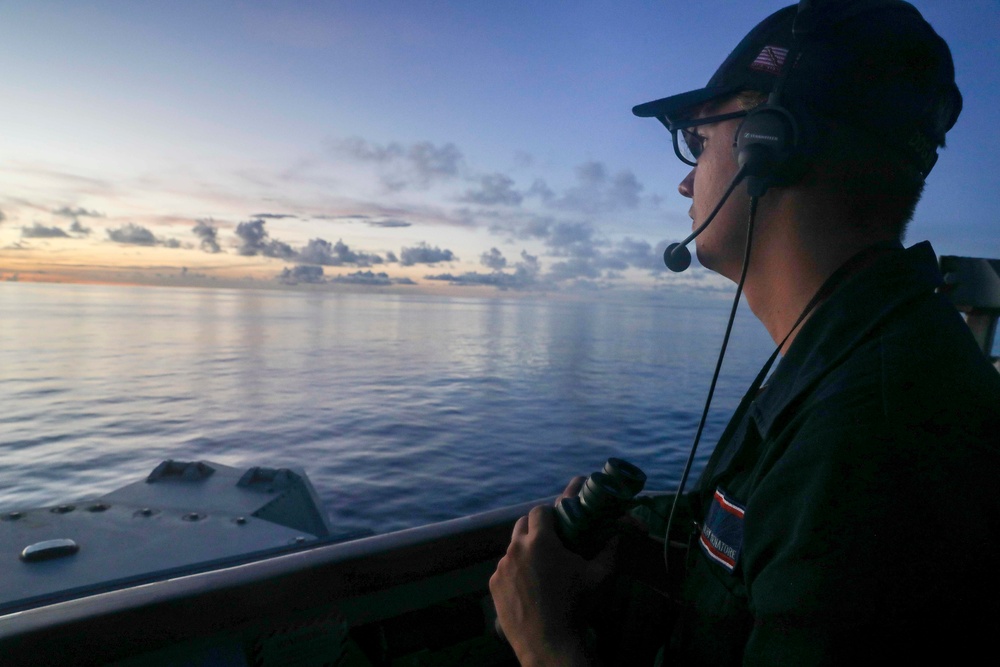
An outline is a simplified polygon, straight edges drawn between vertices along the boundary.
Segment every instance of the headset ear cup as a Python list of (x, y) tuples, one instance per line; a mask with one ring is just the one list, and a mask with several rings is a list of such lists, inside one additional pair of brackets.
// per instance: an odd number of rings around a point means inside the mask
[(748, 184), (754, 189), (760, 189), (760, 195), (769, 187), (790, 184), (801, 176), (803, 170), (796, 165), (800, 151), (800, 135), (799, 126), (792, 114), (783, 107), (775, 105), (765, 105), (753, 110), (740, 125), (734, 141), (734, 154), (739, 164), (747, 170)]
[(795, 124), (795, 145), (782, 169), (776, 176), (775, 186), (791, 185), (801, 181), (812, 166), (819, 148), (819, 140), (818, 119), (809, 109), (790, 100), (784, 107)]

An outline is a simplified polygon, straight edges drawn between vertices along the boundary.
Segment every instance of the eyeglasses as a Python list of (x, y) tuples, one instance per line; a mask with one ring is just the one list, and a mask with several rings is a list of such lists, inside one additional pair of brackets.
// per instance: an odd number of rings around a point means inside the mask
[(660, 122), (671, 132), (675, 153), (682, 162), (691, 166), (697, 166), (697, 162), (704, 148), (704, 138), (689, 130), (692, 128), (747, 116), (749, 111), (739, 111), (731, 113), (672, 123), (664, 117), (659, 117)]

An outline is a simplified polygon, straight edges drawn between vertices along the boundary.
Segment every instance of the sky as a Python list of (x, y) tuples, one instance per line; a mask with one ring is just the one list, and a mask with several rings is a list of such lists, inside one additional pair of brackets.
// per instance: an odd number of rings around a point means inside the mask
[[(6, 1), (0, 7), (0, 277), (7, 280), (203, 285), (449, 290), (458, 293), (686, 291), (720, 289), (726, 282), (698, 267), (673, 275), (662, 267), (662, 248), (690, 231), (689, 204), (676, 190), (688, 169), (674, 157), (669, 135), (656, 121), (632, 116), (633, 105), (703, 86), (731, 48), (760, 20), (786, 3), (768, 0), (632, 1), (285, 1)], [(929, 181), (907, 241), (931, 240), (939, 254), (1000, 257), (996, 202), (1000, 186), (1000, 152), (995, 148), (1000, 94), (1000, 0), (914, 0), (952, 49), (965, 108)]]

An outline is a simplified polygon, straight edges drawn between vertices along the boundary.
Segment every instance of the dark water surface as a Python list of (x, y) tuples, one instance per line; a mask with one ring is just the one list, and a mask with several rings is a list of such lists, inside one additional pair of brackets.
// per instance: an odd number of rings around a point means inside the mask
[[(656, 489), (675, 485), (700, 415), (729, 307), (722, 299), (695, 307), (668, 306), (662, 302), (618, 303), (551, 300), (0, 283), (0, 508), (31, 507), (103, 493), (143, 477), (162, 459), (211, 460), (234, 466), (296, 466), (305, 469), (339, 528), (385, 532), (558, 493), (567, 478), (597, 469), (610, 454), (626, 457), (646, 469)], [(739, 318), (700, 457), (703, 461), (736, 402), (769, 352), (771, 341), (746, 311)]]

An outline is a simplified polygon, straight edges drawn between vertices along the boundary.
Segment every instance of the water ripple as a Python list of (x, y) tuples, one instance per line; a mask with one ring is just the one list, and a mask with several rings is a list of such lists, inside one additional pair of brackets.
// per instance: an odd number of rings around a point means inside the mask
[[(656, 489), (675, 485), (699, 417), (725, 315), (725, 306), (697, 309), (669, 308), (654, 304), (603, 304), (391, 296), (140, 289), (97, 286), (57, 286), (0, 283), (0, 310), (7, 317), (0, 335), (2, 427), (0, 508), (39, 505), (106, 492), (144, 476), (162, 459), (206, 459), (233, 466), (303, 467), (337, 523), (346, 529), (391, 530), (498, 507), (559, 492), (567, 478), (598, 468), (609, 454), (623, 456), (646, 468)], [(710, 444), (770, 349), (762, 330), (736, 335), (704, 440)], [(702, 464), (711, 448), (706, 444), (698, 459)]]

